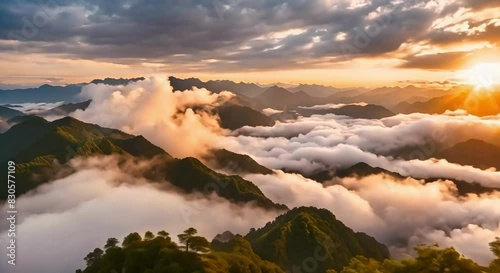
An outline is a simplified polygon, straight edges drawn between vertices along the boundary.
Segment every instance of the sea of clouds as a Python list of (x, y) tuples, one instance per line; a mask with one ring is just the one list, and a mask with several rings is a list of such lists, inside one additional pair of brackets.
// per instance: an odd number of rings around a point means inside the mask
[[(175, 157), (201, 156), (213, 148), (225, 148), (237, 153), (248, 154), (262, 165), (277, 170), (271, 175), (245, 175), (245, 179), (252, 181), (272, 200), (292, 207), (315, 206), (328, 209), (353, 230), (366, 232), (387, 245), (395, 257), (400, 257), (417, 244), (437, 242), (444, 246), (453, 246), (466, 256), (486, 265), (492, 258), (487, 244), (500, 235), (500, 193), (458, 195), (455, 184), (445, 179), (454, 179), (479, 183), (487, 187), (500, 187), (500, 172), (494, 169), (483, 170), (432, 158), (436, 151), (473, 138), (500, 145), (500, 117), (477, 117), (459, 111), (436, 115), (421, 114), (399, 115), (378, 120), (355, 119), (331, 114), (291, 120), (266, 127), (245, 127), (233, 132), (220, 128), (217, 116), (207, 111), (228, 101), (233, 95), (229, 92), (214, 94), (204, 89), (174, 91), (165, 77), (158, 76), (124, 86), (88, 85), (82, 90), (82, 100), (93, 99), (88, 109), (75, 112), (71, 115), (83, 121), (121, 130), (134, 135), (142, 135)], [(71, 272), (83, 266), (83, 257), (96, 247), (102, 246), (108, 237), (121, 238), (131, 232), (138, 232), (166, 230), (174, 235), (192, 225), (209, 238), (226, 230), (244, 234), (252, 227), (260, 227), (277, 216), (279, 212), (266, 212), (252, 206), (235, 205), (215, 196), (188, 195), (162, 188), (130, 174), (132, 168), (124, 169), (103, 158), (72, 161), (78, 171), (70, 176), (51, 182), (18, 199), (19, 221), (19, 266), (12, 272)], [(297, 174), (286, 173), (278, 169), (292, 169), (308, 175), (318, 171), (350, 167), (359, 161), (413, 178), (399, 180), (391, 176), (377, 175), (361, 178), (343, 178), (331, 183), (321, 184)], [(411, 158), (397, 158), (392, 154), (409, 146), (416, 151)], [(425, 183), (419, 178), (440, 177), (439, 181)], [(5, 238), (6, 226), (0, 226), (0, 238)]]

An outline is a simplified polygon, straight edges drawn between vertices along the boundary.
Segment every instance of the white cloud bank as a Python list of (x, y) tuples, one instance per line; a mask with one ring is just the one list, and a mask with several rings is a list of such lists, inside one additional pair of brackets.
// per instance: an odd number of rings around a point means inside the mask
[(494, 258), (487, 245), (500, 235), (500, 192), (478, 196), (457, 197), (455, 185), (447, 180), (425, 184), (421, 181), (410, 179), (403, 181), (396, 181), (384, 175), (371, 176), (359, 179), (353, 178), (342, 179), (338, 185), (325, 186), (296, 174), (289, 174), (279, 171), (274, 175), (249, 175), (244, 178), (254, 182), (272, 201), (285, 204), (290, 207), (311, 206), (328, 209), (335, 214), (337, 218), (356, 231), (364, 231), (389, 246), (393, 255), (401, 257), (401, 253), (410, 253), (412, 246), (421, 243), (439, 243), (443, 246), (455, 246), (458, 251), (482, 264), (488, 263)]
[[(100, 162), (112, 162), (112, 160), (99, 159), (84, 167), (87, 163), (78, 164), (82, 169), (73, 175), (42, 186), (33, 194), (23, 196), (17, 199), (18, 218), (17, 229), (18, 242), (17, 247), (18, 254), (17, 265), (13, 267), (4, 262), (0, 263), (0, 272), (19, 273), (35, 272), (40, 273), (56, 273), (71, 272), (84, 267), (83, 258), (96, 247), (102, 247), (108, 237), (116, 237), (121, 241), (128, 233), (166, 230), (174, 238), (188, 227), (194, 227), (210, 241), (216, 234), (229, 230), (235, 233), (246, 234), (251, 227), (262, 226), (277, 216), (277, 212), (268, 212), (249, 206), (239, 206), (217, 197), (206, 198), (194, 195), (184, 195), (171, 191), (161, 190), (144, 180), (129, 176), (115, 166), (94, 166)], [(6, 249), (7, 227), (4, 220), (0, 229), (1, 248)], [(0, 216), (4, 219), (6, 207), (2, 206)]]
[(198, 156), (205, 152), (217, 142), (222, 131), (218, 122), (218, 117), (200, 111), (195, 113), (193, 107), (214, 107), (230, 99), (234, 95), (229, 92), (223, 92), (219, 94), (214, 94), (205, 89), (198, 89), (174, 92), (167, 78), (163, 76), (156, 76), (140, 81), (131, 83), (125, 86), (112, 86), (101, 84), (92, 84), (84, 87), (81, 96), (86, 99), (93, 99), (86, 111), (78, 110), (71, 115), (85, 122), (95, 123), (105, 127), (118, 129), (131, 134), (144, 136), (153, 143), (161, 147), (175, 157)]

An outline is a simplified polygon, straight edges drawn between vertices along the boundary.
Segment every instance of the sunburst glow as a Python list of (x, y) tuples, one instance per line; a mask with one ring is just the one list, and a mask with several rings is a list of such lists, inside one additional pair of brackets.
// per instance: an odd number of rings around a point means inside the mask
[(496, 84), (496, 74), (495, 76), (496, 71), (500, 71), (500, 64), (496, 63), (481, 63), (475, 65), (471, 68), (462, 72), (462, 77), (466, 82), (466, 83), (474, 85), (477, 89), (486, 89), (491, 87)]

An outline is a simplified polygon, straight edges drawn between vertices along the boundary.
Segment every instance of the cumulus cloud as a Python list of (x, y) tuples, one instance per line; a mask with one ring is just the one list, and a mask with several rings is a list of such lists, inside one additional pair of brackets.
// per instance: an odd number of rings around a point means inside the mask
[[(279, 171), (273, 175), (249, 175), (245, 177), (257, 184), (266, 195), (276, 202), (281, 202), (290, 207), (311, 206), (325, 208), (333, 212), (337, 218), (355, 230), (366, 232), (389, 246), (394, 256), (401, 257), (403, 253), (411, 253), (411, 248), (420, 243), (439, 243), (445, 246), (455, 246), (463, 254), (486, 265), (493, 257), (488, 248), (488, 243), (494, 240), (495, 236), (500, 236), (500, 192), (478, 196), (457, 197), (456, 188), (450, 181), (439, 181), (428, 183), (409, 178), (401, 181), (382, 175), (371, 176), (362, 178), (347, 178), (339, 180), (335, 185), (325, 186), (296, 174), (289, 174)], [(466, 244), (473, 241), (474, 248)]]
[(228, 92), (222, 92), (216, 95), (205, 89), (198, 89), (174, 92), (165, 76), (156, 76), (140, 81), (131, 83), (125, 86), (112, 86), (101, 84), (91, 84), (83, 88), (81, 96), (86, 99), (93, 99), (88, 109), (75, 111), (72, 116), (85, 122), (94, 123), (106, 127), (115, 128), (134, 135), (144, 135), (148, 140), (164, 149), (175, 157), (181, 157), (201, 155), (218, 140), (222, 130), (219, 126), (218, 117), (210, 114), (206, 111), (193, 111), (194, 108), (213, 108), (234, 96)]
[[(278, 216), (276, 212), (268, 212), (258, 208), (235, 205), (226, 200), (214, 196), (206, 198), (199, 195), (183, 195), (171, 190), (161, 189), (145, 180), (130, 173), (128, 168), (118, 168), (113, 158), (101, 158), (84, 161), (71, 162), (79, 171), (65, 178), (40, 186), (36, 192), (18, 198), (16, 204), (19, 212), (17, 223), (18, 246), (19, 253), (17, 266), (13, 267), (5, 263), (0, 263), (0, 271), (16, 273), (35, 272), (45, 273), (64, 272), (72, 272), (84, 266), (83, 258), (96, 247), (103, 246), (107, 238), (114, 237), (121, 239), (129, 233), (166, 230), (173, 238), (189, 227), (196, 227), (200, 234), (210, 240), (217, 234), (227, 230), (245, 235), (251, 227), (261, 226)], [(6, 222), (2, 221), (0, 228), (1, 245), (6, 249), (7, 229)], [(4, 219), (7, 208), (3, 204), (0, 215)]]

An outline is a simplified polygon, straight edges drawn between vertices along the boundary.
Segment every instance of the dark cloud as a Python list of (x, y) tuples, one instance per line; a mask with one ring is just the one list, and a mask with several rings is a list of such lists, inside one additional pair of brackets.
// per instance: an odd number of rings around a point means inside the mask
[(411, 56), (405, 59), (405, 63), (400, 66), (403, 68), (412, 68), (433, 69), (437, 70), (444, 69), (442, 70), (454, 69), (458, 67), (463, 67), (467, 62), (467, 52), (451, 52), (447, 53), (432, 54), (419, 56)]
[(416, 56), (409, 56), (404, 59), (406, 61), (399, 67), (404, 68), (416, 68), (434, 70), (452, 70), (466, 67), (478, 60), (482, 59), (492, 61), (500, 61), (498, 49), (482, 49), (480, 50), (453, 52), (431, 54)]
[[(76, 58), (95, 59), (130, 64), (149, 62), (176, 64), (190, 64), (190, 69), (228, 70), (241, 69), (271, 69), (277, 67), (310, 67), (326, 61), (333, 62), (364, 56), (375, 56), (392, 52), (400, 48), (401, 44), (423, 41), (439, 44), (463, 40), (497, 40), (497, 27), (490, 25), (485, 32), (466, 37), (459, 33), (451, 33), (440, 30), (428, 32), (433, 21), (462, 7), (477, 10), (497, 6), (500, 1), (484, 1), (474, 0), (455, 2), (440, 11), (423, 6), (421, 1), (402, 1), (398, 4), (388, 0), (369, 1), (363, 6), (351, 6), (351, 0), (333, 2), (313, 0), (171, 0), (167, 1), (123, 0), (102, 1), (92, 0), (71, 1), (67, 0), (24, 0), (20, 1), (3, 1), (0, 5), (0, 40), (0, 52), (15, 49), (24, 53), (35, 52), (56, 54)], [(282, 34), (291, 29), (301, 30), (293, 34)], [(217, 62), (205, 63), (210, 59), (216, 58)]]

